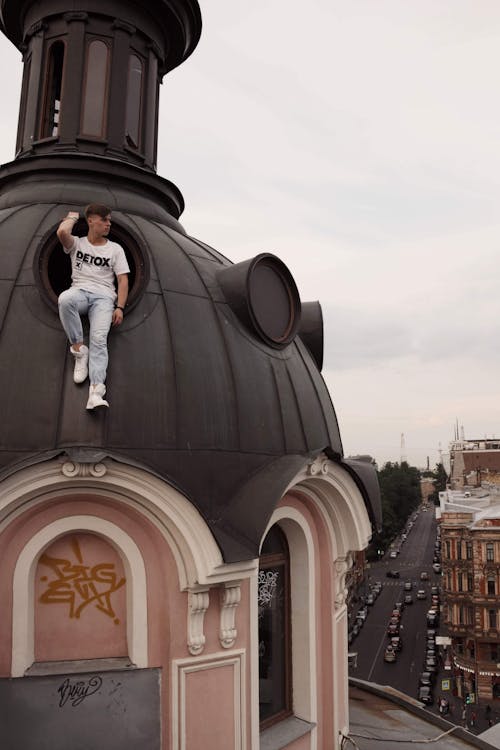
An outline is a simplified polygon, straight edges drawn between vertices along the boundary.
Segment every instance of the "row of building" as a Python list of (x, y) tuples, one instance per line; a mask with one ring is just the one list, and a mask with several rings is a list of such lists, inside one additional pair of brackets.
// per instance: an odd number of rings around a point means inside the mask
[(487, 702), (500, 697), (500, 620), (499, 603), (500, 581), (500, 440), (455, 440), (450, 447), (450, 480), (448, 488), (439, 494), (438, 522), (441, 528), (442, 583), (444, 596), (444, 618), (451, 640), (451, 661), (457, 694), (465, 698), (467, 693)]

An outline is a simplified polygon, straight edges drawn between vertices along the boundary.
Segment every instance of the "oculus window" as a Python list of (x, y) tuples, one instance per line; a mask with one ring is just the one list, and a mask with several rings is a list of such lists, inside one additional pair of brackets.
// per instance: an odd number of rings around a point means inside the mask
[[(57, 224), (43, 240), (34, 261), (34, 273), (38, 286), (49, 305), (57, 312), (58, 308), (57, 301), (60, 293), (71, 286), (71, 265), (70, 256), (65, 253), (56, 235)], [(130, 269), (129, 278), (129, 293), (126, 310), (130, 310), (139, 300), (149, 280), (149, 266), (146, 253), (130, 232), (113, 222), (109, 236), (110, 240), (119, 243), (124, 249)], [(82, 217), (76, 224), (73, 230), (74, 236), (86, 236), (88, 229), (86, 222)]]

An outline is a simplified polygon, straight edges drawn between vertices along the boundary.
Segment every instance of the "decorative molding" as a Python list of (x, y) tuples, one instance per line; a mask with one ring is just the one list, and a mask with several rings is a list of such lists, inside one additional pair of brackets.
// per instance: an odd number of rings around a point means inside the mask
[(101, 478), (105, 476), (107, 472), (107, 468), (105, 464), (100, 462), (99, 463), (91, 464), (68, 461), (62, 465), (61, 470), (62, 474), (68, 478), (83, 477), (88, 477)]
[(112, 29), (122, 30), (126, 32), (132, 37), (136, 32), (136, 27), (120, 19), (115, 19), (112, 25)]
[(197, 656), (202, 653), (205, 645), (204, 624), (204, 617), (209, 605), (209, 588), (200, 590), (192, 590), (188, 592), (188, 632), (187, 643), (189, 651), (193, 656)]
[[(100, 461), (107, 471), (95, 468), (95, 464), (83, 464), (94, 468), (85, 475), (77, 473), (75, 467), (79, 462), (66, 457), (61, 464), (61, 458), (55, 458), (18, 470), (2, 480), (2, 491), (0, 495), (0, 533), (15, 519), (25, 513), (28, 506), (32, 509), (56, 498), (67, 498), (75, 492), (90, 493), (95, 497), (115, 501), (136, 511), (149, 520), (159, 531), (170, 547), (176, 563), (180, 590), (185, 591), (218, 586), (227, 582), (241, 581), (254, 575), (258, 565), (258, 559), (246, 560), (235, 563), (225, 563), (212, 533), (202, 516), (190, 501), (169, 484), (146, 470), (107, 458)], [(74, 468), (61, 469), (64, 463), (72, 464)]]
[(337, 575), (336, 586), (337, 594), (336, 592), (334, 603), (336, 611), (344, 606), (347, 598), (348, 590), (346, 584), (346, 578), (347, 574), (352, 567), (354, 562), (352, 554), (348, 553), (345, 556), (337, 558), (334, 563), (335, 570)]
[[(192, 707), (192, 698), (189, 694), (188, 677), (198, 672), (230, 667), (233, 671), (233, 735), (231, 739), (233, 750), (246, 750), (247, 746), (246, 718), (246, 672), (245, 668), (246, 656), (244, 649), (215, 653), (198, 658), (174, 659), (172, 663), (172, 750), (186, 750), (187, 744), (187, 713), (188, 707)], [(227, 732), (231, 733), (231, 724), (227, 722)]]
[(88, 18), (89, 18), (87, 13), (83, 11), (71, 11), (64, 14), (64, 19), (66, 23), (79, 22), (84, 22), (84, 23), (88, 22)]
[(23, 42), (27, 42), (31, 37), (41, 33), (43, 34), (46, 31), (48, 27), (47, 23), (43, 21), (37, 21), (27, 30), (23, 39)]
[(224, 588), (221, 589), (221, 599), (220, 628), (219, 637), (222, 648), (230, 648), (234, 645), (237, 635), (237, 630), (235, 624), (236, 609), (241, 599), (241, 585), (238, 581), (236, 584), (226, 583)]
[(328, 461), (324, 455), (319, 455), (313, 462), (309, 463), (307, 467), (307, 471), (308, 475), (312, 476), (327, 475), (329, 470)]
[(65, 534), (75, 531), (89, 531), (111, 541), (120, 552), (123, 560), (127, 582), (127, 639), (130, 659), (137, 667), (144, 668), (148, 667), (148, 630), (146, 570), (142, 555), (134, 540), (116, 524), (95, 516), (85, 515), (76, 515), (62, 518), (47, 525), (34, 534), (21, 551), (17, 560), (13, 577), (12, 654), (11, 677), (22, 677), (35, 660), (34, 643), (35, 618), (34, 607), (35, 573), (40, 554), (52, 541)]

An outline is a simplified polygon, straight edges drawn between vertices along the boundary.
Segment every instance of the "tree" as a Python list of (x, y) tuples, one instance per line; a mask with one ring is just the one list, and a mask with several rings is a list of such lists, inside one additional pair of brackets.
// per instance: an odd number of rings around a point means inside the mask
[(420, 483), (420, 471), (415, 467), (411, 466), (404, 460), (401, 464), (388, 462), (377, 472), (381, 491), (382, 511), (382, 531), (374, 533), (368, 554), (373, 559), (377, 554), (376, 549), (387, 549), (390, 543), (404, 526), (409, 516), (418, 506), (421, 500)]
[(439, 505), (439, 492), (446, 490), (448, 478), (446, 471), (442, 462), (436, 464), (435, 470), (432, 473), (434, 484), (435, 491), (429, 497), (429, 501), (434, 503), (435, 505)]

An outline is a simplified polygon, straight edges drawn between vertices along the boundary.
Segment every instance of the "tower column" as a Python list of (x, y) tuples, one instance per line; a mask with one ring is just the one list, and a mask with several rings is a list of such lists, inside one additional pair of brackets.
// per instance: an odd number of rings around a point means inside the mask
[(59, 143), (66, 146), (71, 143), (75, 143), (79, 130), (81, 110), (81, 95), (83, 83), (83, 69), (85, 57), (84, 51), (85, 39), (85, 26), (89, 16), (83, 12), (71, 12), (64, 15), (65, 20), (69, 27), (67, 51), (67, 60), (65, 78), (63, 85), (63, 91), (59, 137)]
[(20, 122), (20, 129), (24, 126), (21, 150), (26, 151), (31, 149), (33, 143), (37, 137), (38, 97), (37, 92), (39, 92), (42, 84), (42, 66), (45, 26), (43, 23), (39, 23), (31, 32), (32, 36), (30, 43), (31, 55), (28, 51), (30, 69), (28, 85), (28, 93), (26, 99), (26, 109), (25, 113), (21, 112), (20, 115), (24, 122)]
[(136, 30), (132, 25), (118, 19), (113, 22), (114, 34), (114, 44), (111, 69), (108, 120), (108, 154), (115, 152), (121, 156), (124, 149), (129, 62), (130, 40)]

